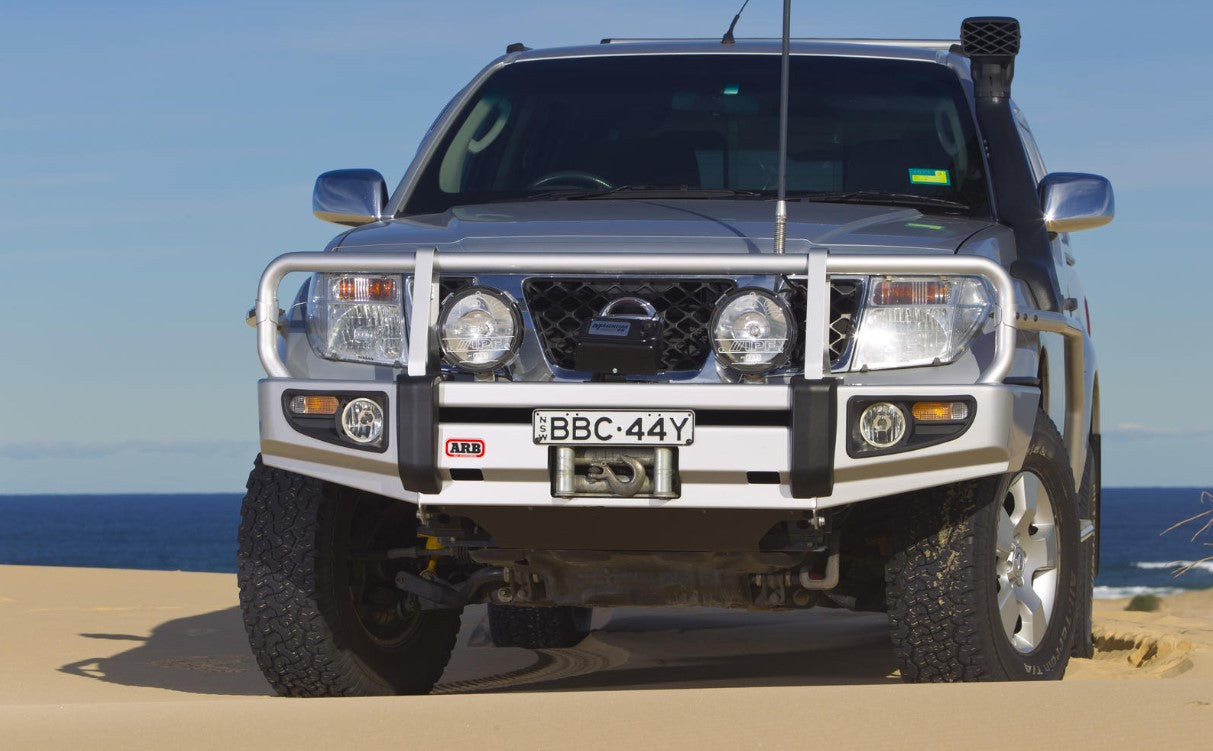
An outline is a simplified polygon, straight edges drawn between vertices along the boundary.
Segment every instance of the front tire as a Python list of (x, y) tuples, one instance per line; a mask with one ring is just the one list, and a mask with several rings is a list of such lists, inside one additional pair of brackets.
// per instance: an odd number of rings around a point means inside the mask
[(1081, 558), (1078, 536), (1078, 508), (1073, 480), (1062, 441), (1051, 421), (1041, 412), (1023, 467), (1017, 473), (911, 494), (906, 500), (905, 536), (885, 568), (893, 644), (904, 680), (912, 682), (1060, 679), (1064, 673), (1074, 641), (1074, 630), (1081, 606), (1080, 581), (1087, 568)]
[(239, 532), (238, 579), (242, 614), (252, 652), (271, 687), (282, 696), (354, 696), (427, 693), (435, 684), (449, 659), (459, 627), (459, 610), (416, 611), (403, 608), (393, 582), (399, 563), (367, 560), (366, 551), (383, 550), (415, 541), (416, 520), (411, 505), (325, 483), (290, 472), (264, 466), (258, 456), (248, 481)]
[(1099, 451), (1097, 438), (1088, 442), (1086, 463), (1078, 497), (1078, 514), (1080, 520), (1090, 520), (1096, 530), (1090, 539), (1081, 542), (1081, 552), (1084, 568), (1079, 600), (1074, 646), (1072, 656), (1087, 659), (1094, 658), (1093, 621), (1093, 597), (1094, 581), (1098, 571), (1099, 549), (1099, 537), (1098, 532), (1101, 488)]

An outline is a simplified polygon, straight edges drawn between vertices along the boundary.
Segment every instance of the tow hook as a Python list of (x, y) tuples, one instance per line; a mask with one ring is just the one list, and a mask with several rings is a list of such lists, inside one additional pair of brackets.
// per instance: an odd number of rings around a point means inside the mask
[(644, 485), (646, 478), (645, 468), (638, 460), (630, 456), (619, 456), (619, 461), (628, 466), (631, 471), (631, 478), (625, 481), (620, 478), (612, 468), (610, 463), (604, 461), (592, 463), (587, 471), (587, 479), (592, 483), (605, 481), (611, 492), (615, 495), (621, 497), (631, 497), (637, 494)]
[(632, 498), (637, 496), (665, 500), (678, 498), (676, 459), (676, 449), (672, 447), (633, 447), (626, 449), (554, 446), (552, 469), (552, 495), (558, 498), (597, 497)]

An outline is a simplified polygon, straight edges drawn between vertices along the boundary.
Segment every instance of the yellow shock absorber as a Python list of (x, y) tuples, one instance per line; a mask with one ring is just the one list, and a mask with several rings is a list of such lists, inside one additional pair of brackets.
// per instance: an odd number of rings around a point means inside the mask
[[(436, 536), (423, 535), (426, 540), (425, 549), (435, 551), (444, 549), (444, 547)], [(426, 571), (431, 574), (436, 573), (438, 556), (430, 556)]]

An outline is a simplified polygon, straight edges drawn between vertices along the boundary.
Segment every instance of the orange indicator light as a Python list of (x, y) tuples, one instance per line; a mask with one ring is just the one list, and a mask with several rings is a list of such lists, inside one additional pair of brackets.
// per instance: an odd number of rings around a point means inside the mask
[(290, 411), (295, 414), (304, 415), (333, 415), (337, 413), (339, 405), (338, 399), (333, 396), (303, 395), (293, 396), (290, 402)]
[(397, 292), (397, 283), (395, 279), (387, 277), (345, 276), (338, 281), (337, 288), (337, 299), (359, 302), (386, 301), (395, 301)]
[(870, 300), (877, 305), (943, 305), (948, 303), (950, 288), (948, 282), (938, 281), (883, 280), (875, 283)]
[(912, 415), (917, 420), (926, 422), (933, 421), (948, 421), (965, 420), (968, 416), (968, 405), (963, 402), (915, 402), (912, 407)]

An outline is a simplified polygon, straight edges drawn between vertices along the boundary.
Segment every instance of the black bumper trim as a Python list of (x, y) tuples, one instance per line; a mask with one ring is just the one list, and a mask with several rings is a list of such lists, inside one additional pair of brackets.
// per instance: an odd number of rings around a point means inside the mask
[(833, 470), (837, 415), (837, 379), (812, 380), (794, 379), (790, 386), (792, 411), (790, 446), (790, 488), (793, 499), (823, 497), (832, 495), (834, 481)]
[(441, 491), (441, 479), (437, 469), (438, 417), (438, 376), (416, 376), (400, 375), (397, 382), (396, 417), (397, 431), (396, 442), (400, 479), (405, 490), (418, 493), (435, 494)]
[[(696, 426), (739, 426), (788, 427), (790, 423), (790, 413), (787, 409), (775, 410), (751, 410), (701, 409), (689, 408), (694, 410)], [(529, 407), (477, 408), (463, 407), (442, 407), (442, 420), (443, 424), (511, 424), (530, 425), (535, 408)], [(560, 408), (603, 409), (582, 404), (568, 404)], [(669, 409), (687, 409), (679, 405), (670, 405)]]

